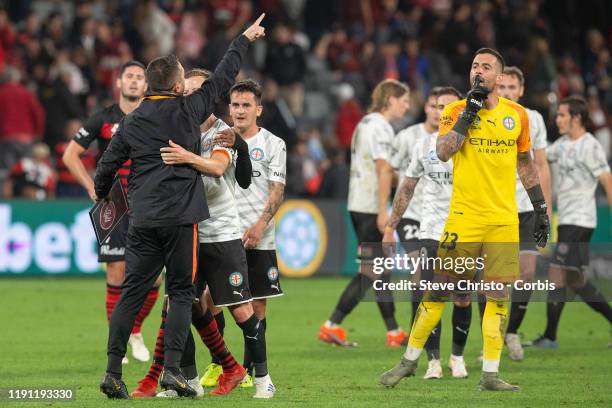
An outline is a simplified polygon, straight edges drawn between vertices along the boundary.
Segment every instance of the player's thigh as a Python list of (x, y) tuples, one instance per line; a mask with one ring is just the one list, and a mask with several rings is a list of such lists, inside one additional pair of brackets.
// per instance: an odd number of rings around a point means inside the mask
[(250, 293), (253, 299), (264, 299), (284, 295), (280, 283), (280, 278), (275, 250), (258, 250), (252, 249), (246, 251), (246, 255), (248, 268), (248, 277)]
[[(222, 242), (210, 243), (205, 243), (201, 244), (204, 266), (202, 273), (198, 275), (204, 278), (208, 287), (213, 303), (216, 307), (231, 306), (246, 303), (251, 300), (251, 293), (249, 287), (249, 279), (247, 263), (245, 252), (240, 239)], [(211, 258), (211, 262), (206, 261), (207, 258)]]
[(127, 242), (125, 252), (125, 280), (123, 285), (124, 289), (133, 288), (152, 287), (154, 282), (163, 268), (164, 260), (161, 243), (159, 242), (156, 229), (152, 228), (141, 228), (130, 226), (129, 228)]
[(512, 225), (503, 225), (489, 226), (484, 238), (483, 251), (483, 259), (484, 263), (483, 280), (487, 282), (493, 282), (512, 283), (519, 279), (520, 275), (519, 268), (519, 229), (517, 224)]
[(372, 272), (374, 258), (379, 258), (384, 256), (382, 249), (382, 235), (378, 229), (377, 224), (377, 215), (364, 213), (350, 212), (352, 222), (358, 242), (357, 255), (357, 261), (359, 265), (359, 272), (365, 275), (371, 280), (375, 280), (380, 277)]
[(195, 281), (198, 265), (198, 254), (199, 246), (197, 230), (197, 224), (159, 228), (159, 240), (162, 246), (162, 252), (166, 269), (166, 286), (167, 292), (170, 297), (195, 298), (195, 289), (193, 284)]
[(441, 274), (446, 275), (453, 280), (469, 280), (473, 279), (479, 266), (478, 261), (480, 259), (483, 248), (483, 243), (488, 226), (450, 220), (446, 224), (439, 243), (434, 269), (436, 274)]
[(584, 272), (589, 264), (589, 242), (594, 229), (570, 225), (561, 225), (558, 227), (557, 244), (552, 258), (550, 264), (562, 268), (567, 271)]

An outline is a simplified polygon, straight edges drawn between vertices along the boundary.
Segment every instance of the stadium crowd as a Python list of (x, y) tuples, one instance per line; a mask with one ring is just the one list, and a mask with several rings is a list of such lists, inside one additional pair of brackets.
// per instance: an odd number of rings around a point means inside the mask
[[(423, 104), (431, 87), (450, 84), (465, 92), (467, 82), (464, 75), (475, 50), (483, 46), (498, 48), (508, 64), (522, 67), (526, 77), (526, 91), (522, 103), (542, 113), (549, 129), (549, 143), (558, 137), (553, 116), (558, 100), (573, 94), (586, 96), (590, 105), (591, 130), (604, 147), (610, 160), (612, 132), (612, 30), (607, 19), (612, 7), (608, 1), (559, 2), (552, 0), (257, 0), (80, 0), (68, 2), (53, 0), (23, 0), (0, 3), (0, 196), (39, 199), (88, 196), (60, 160), (65, 147), (89, 115), (118, 98), (115, 82), (120, 65), (134, 58), (145, 63), (160, 55), (175, 52), (186, 68), (198, 67), (215, 68), (231, 40), (260, 12), (266, 12), (267, 41), (256, 43), (250, 51), (240, 78), (257, 77), (264, 86), (263, 113), (259, 124), (285, 140), (289, 153), (286, 196), (346, 198), (348, 189), (348, 160), (352, 131), (367, 110), (371, 89), (384, 78), (398, 79), (411, 87), (411, 109), (403, 120), (395, 124), (396, 131), (422, 119)], [(96, 151), (87, 153), (88, 168), (94, 172)]]

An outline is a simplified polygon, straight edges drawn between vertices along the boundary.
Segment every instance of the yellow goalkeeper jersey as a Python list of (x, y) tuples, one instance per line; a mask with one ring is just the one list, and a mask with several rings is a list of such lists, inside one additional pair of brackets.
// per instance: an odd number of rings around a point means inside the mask
[[(507, 225), (518, 224), (516, 192), (517, 152), (528, 152), (530, 148), (530, 141), (528, 117), (525, 109), (519, 104), (500, 97), (498, 105), (491, 110), (481, 109), (469, 130), (463, 145), (453, 156), (453, 190), (448, 220), (466, 221), (484, 225)], [(439, 126), (439, 136), (445, 135), (451, 130), (466, 105), (466, 99), (447, 105), (441, 115)]]

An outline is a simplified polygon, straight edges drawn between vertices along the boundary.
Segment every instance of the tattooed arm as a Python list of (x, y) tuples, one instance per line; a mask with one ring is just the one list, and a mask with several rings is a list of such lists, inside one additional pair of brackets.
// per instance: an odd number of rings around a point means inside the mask
[(446, 162), (451, 158), (453, 154), (457, 152), (461, 147), (465, 139), (465, 134), (461, 134), (453, 129), (446, 134), (437, 138), (436, 145), (436, 152), (438, 157), (441, 161)]
[(395, 195), (393, 202), (392, 213), (386, 224), (383, 237), (383, 243), (390, 244), (395, 243), (394, 233), (400, 220), (410, 203), (414, 193), (417, 184), (419, 180), (419, 178), (405, 176)]
[(537, 185), (539, 186), (540, 183), (537, 169), (528, 151), (523, 153), (519, 152), (517, 158), (517, 170), (520, 179), (525, 189), (529, 190)]
[(245, 231), (243, 235), (242, 240), (246, 249), (256, 248), (268, 224), (275, 214), (282, 203), (284, 194), (284, 184), (276, 181), (268, 181), (269, 189), (269, 193), (267, 202), (261, 215), (256, 223), (250, 228)]
[(535, 217), (534, 238), (538, 246), (545, 247), (549, 236), (550, 227), (547, 212), (547, 206), (542, 189), (540, 185), (537, 169), (528, 152), (519, 152), (517, 158), (517, 170), (522, 183), (527, 192), (534, 209)]

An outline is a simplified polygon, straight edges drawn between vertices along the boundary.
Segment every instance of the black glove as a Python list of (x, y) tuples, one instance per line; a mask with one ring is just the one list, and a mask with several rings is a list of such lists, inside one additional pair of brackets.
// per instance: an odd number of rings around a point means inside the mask
[(478, 76), (476, 76), (474, 83), (471, 89), (467, 94), (466, 99), (466, 106), (464, 110), (460, 115), (453, 129), (455, 131), (463, 135), (466, 135), (469, 128), (476, 118), (479, 110), (483, 108), (486, 99), (490, 91), (481, 85), (482, 79)]
[(251, 185), (252, 165), (249, 154), (248, 143), (235, 131), (235, 144), (231, 147), (237, 151), (237, 155), (235, 173), (236, 180), (242, 189), (246, 189)]
[(540, 186), (536, 185), (528, 190), (527, 191), (533, 206), (535, 215), (534, 232), (534, 238), (538, 246), (544, 248), (549, 238), (550, 228), (550, 224), (547, 212), (547, 206)]

